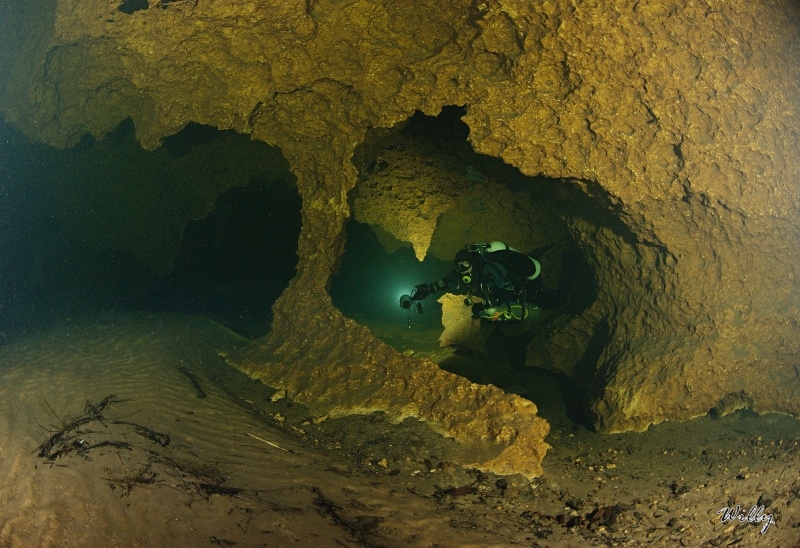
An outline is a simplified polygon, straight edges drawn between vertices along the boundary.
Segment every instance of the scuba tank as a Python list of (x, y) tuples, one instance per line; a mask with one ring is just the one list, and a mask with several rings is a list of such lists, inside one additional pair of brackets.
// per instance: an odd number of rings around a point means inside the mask
[[(480, 243), (466, 246), (465, 249), (470, 252), (477, 253), (483, 256), (485, 253), (489, 253), (506, 250), (515, 252), (519, 254), (521, 259), (526, 256), (533, 264), (533, 272), (526, 277), (526, 281), (533, 281), (539, 278), (542, 270), (541, 265), (539, 260), (529, 255), (527, 255), (512, 247), (500, 241), (493, 241), (489, 243)], [(484, 259), (491, 262), (493, 259), (486, 258)], [(550, 247), (549, 245), (546, 250)]]
[(505, 303), (500, 305), (487, 308), (481, 311), (480, 318), (492, 321), (517, 321), (527, 319), (536, 319), (540, 316), (541, 310), (537, 305), (530, 303)]

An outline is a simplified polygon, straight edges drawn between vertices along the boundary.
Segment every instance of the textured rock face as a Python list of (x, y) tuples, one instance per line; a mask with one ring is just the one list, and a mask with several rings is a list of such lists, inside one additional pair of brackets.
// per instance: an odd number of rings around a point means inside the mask
[[(24, 11), (3, 0), (0, 26), (21, 45), (0, 62), (7, 84), (2, 92), (2, 115), (34, 138), (60, 147), (75, 144), (86, 131), (100, 138), (126, 117), (133, 118), (140, 143), (150, 149), (191, 121), (246, 133), (281, 148), (297, 178), (304, 205), (297, 276), (276, 305), (272, 332), (236, 359), (242, 368), (328, 414), (387, 409), (398, 417), (417, 415), (455, 436), (492, 441), (499, 452), (483, 464), (490, 469), (538, 474), (546, 427), (526, 401), (443, 374), (430, 364), (402, 358), (335, 310), (325, 290), (342, 252), (342, 225), (351, 213), (347, 198), (358, 177), (350, 158), (370, 127), (390, 127), (418, 110), (435, 115), (444, 104), (466, 105), (471, 144), (477, 151), (501, 158), (526, 174), (563, 178), (605, 212), (572, 215), (564, 221), (597, 276), (598, 295), (592, 306), (552, 333), (529, 357), (529, 363), (575, 376), (587, 389), (599, 430), (645, 429), (649, 423), (704, 414), (728, 394), (743, 394), (755, 410), (800, 414), (798, 243), (800, 239), (798, 131), (798, 9), (790, 0), (756, 3), (698, 2), (535, 2), (508, 0), (483, 2), (278, 1), (259, 2), (151, 1), (149, 8), (126, 15), (115, 3), (66, 0), (26, 4)], [(402, 234), (389, 222), (384, 228), (409, 240), (420, 255), (435, 239), (435, 206)], [(423, 176), (422, 195), (462, 196), (463, 191), (435, 187)], [(404, 211), (413, 211), (416, 194), (410, 193)]]
[[(269, 385), (283, 389), (319, 415), (330, 416), (386, 411), (391, 419), (398, 422), (408, 417), (415, 417), (430, 424), (434, 429), (463, 443), (474, 460), (473, 465), (502, 474), (521, 473), (529, 477), (541, 474), (541, 462), (549, 446), (543, 440), (549, 431), (547, 422), (536, 416), (537, 408), (533, 403), (522, 398), (507, 395), (494, 386), (477, 385), (440, 369), (433, 362), (398, 356), (394, 349), (373, 338), (366, 328), (342, 316), (327, 302), (313, 317), (323, 330), (305, 329), (306, 339), (300, 344), (294, 339), (295, 346), (263, 347), (257, 344), (242, 355), (229, 358), (245, 372)], [(274, 361), (264, 356), (279, 356), (279, 361)]]
[[(743, 390), (752, 397), (755, 409), (798, 413), (800, 389), (797, 367), (798, 264), (798, 162), (793, 150), (797, 143), (798, 103), (790, 90), (798, 83), (797, 65), (783, 64), (797, 56), (797, 8), (785, 2), (733, 7), (711, 2), (686, 5), (669, 3), (629, 6), (608, 11), (600, 3), (527, 14), (529, 20), (541, 23), (539, 36), (531, 27), (515, 76), (516, 82), (533, 84), (476, 106), (468, 116), (477, 150), (501, 156), (526, 171), (598, 182), (634, 238), (579, 221), (572, 226), (596, 268), (601, 293), (595, 306), (550, 340), (563, 346), (586, 346), (587, 324), (607, 325), (611, 341), (598, 356), (598, 370), (590, 384), (598, 428), (609, 431), (644, 428), (652, 421), (703, 414), (723, 396)], [(552, 366), (569, 370), (569, 362)]]
[(421, 142), (409, 137), (398, 136), (385, 140), (371, 152), (360, 154), (356, 165), (359, 169), (359, 182), (351, 193), (355, 220), (386, 230), (396, 239), (411, 244), (420, 261), (429, 253), (448, 263), (465, 244), (482, 241), (503, 240), (528, 250), (571, 238), (561, 217), (563, 212), (554, 200), (544, 201), (534, 199), (534, 195), (548, 195), (558, 186), (547, 180), (532, 180), (516, 174), (517, 191), (509, 188), (506, 174), (495, 173), (496, 161), (477, 166), (470, 164), (470, 160), (483, 160), (470, 150), (443, 151), (432, 142)]

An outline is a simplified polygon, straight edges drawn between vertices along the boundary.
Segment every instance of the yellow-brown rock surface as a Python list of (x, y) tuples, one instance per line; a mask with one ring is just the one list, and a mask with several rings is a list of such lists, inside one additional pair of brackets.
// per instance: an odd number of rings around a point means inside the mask
[[(148, 9), (123, 14), (117, 2), (65, 0), (18, 2), (0, 1), (1, 31), (15, 41), (0, 60), (2, 115), (35, 139), (60, 147), (75, 144), (86, 131), (99, 138), (130, 116), (142, 145), (150, 150), (190, 121), (236, 130), (281, 148), (296, 176), (304, 207), (297, 276), (276, 304), (272, 331), (237, 359), (241, 367), (325, 414), (385, 409), (397, 417), (418, 416), (451, 435), (494, 443), (498, 455), (482, 464), (488, 469), (538, 474), (546, 430), (533, 405), (490, 387), (479, 387), (437, 370), (431, 363), (402, 357), (336, 311), (325, 291), (343, 250), (343, 225), (351, 214), (347, 196), (358, 178), (351, 158), (370, 127), (390, 127), (418, 110), (435, 115), (443, 105), (466, 105), (470, 141), (477, 151), (501, 158), (527, 174), (563, 178), (597, 203), (615, 222), (580, 215), (567, 219), (568, 229), (597, 275), (598, 296), (592, 306), (550, 335), (545, 345), (530, 352), (529, 363), (578, 376), (591, 395), (597, 428), (607, 431), (642, 429), (654, 422), (703, 414), (728, 394), (745, 392), (756, 410), (800, 414), (798, 250), (800, 241), (799, 73), (798, 7), (789, 0), (752, 3), (662, 1), (654, 2), (488, 0), (483, 2), (272, 0), (255, 2), (151, 1)], [(436, 237), (429, 227), (439, 209), (433, 206), (422, 224), (401, 233), (419, 250)]]
[(442, 150), (430, 142), (422, 142), (399, 134), (371, 144), (372, 153), (362, 152), (355, 162), (359, 170), (359, 181), (352, 193), (353, 215), (356, 220), (387, 231), (396, 239), (411, 244), (418, 259), (422, 260), (429, 253), (444, 261), (452, 261), (456, 252), (466, 244), (484, 241), (502, 240), (513, 244), (521, 249), (532, 250), (547, 244), (564, 240), (569, 237), (560, 217), (562, 213), (551, 204), (533, 199), (533, 195), (551, 192), (554, 185), (549, 180), (532, 181), (517, 174), (515, 178), (527, 188), (512, 190), (502, 174), (493, 174), (492, 161), (476, 167), (468, 162), (476, 156), (466, 142), (449, 150)]
[(472, 319), (471, 308), (464, 306), (463, 297), (449, 294), (444, 294), (437, 301), (442, 305), (442, 320), (443, 330), (438, 342), (443, 346), (463, 346), (478, 352), (483, 352), (487, 350), (485, 336), (481, 329), (481, 320)]
[[(395, 423), (411, 416), (426, 422), (434, 429), (458, 440), (468, 448), (465, 456), (475, 458), (474, 466), (501, 474), (520, 473), (533, 478), (541, 473), (541, 462), (549, 446), (543, 441), (549, 430), (548, 423), (536, 415), (536, 405), (523, 398), (505, 394), (497, 387), (477, 384), (442, 370), (430, 360), (401, 356), (389, 346), (373, 337), (366, 328), (344, 317), (327, 302), (313, 310), (302, 310), (303, 317), (296, 316), (293, 309), (285, 310), (281, 300), (274, 308), (277, 321), (290, 323), (285, 329), (297, 332), (289, 345), (274, 338), (262, 344), (256, 343), (234, 362), (245, 372), (271, 386), (284, 390), (319, 416), (338, 416), (385, 411)], [(313, 325), (325, 326), (319, 331)]]

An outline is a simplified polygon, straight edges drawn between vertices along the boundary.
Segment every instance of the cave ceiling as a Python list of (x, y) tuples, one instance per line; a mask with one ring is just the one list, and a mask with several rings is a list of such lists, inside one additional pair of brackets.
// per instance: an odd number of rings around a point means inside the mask
[[(528, 364), (581, 378), (598, 431), (644, 430), (651, 423), (701, 416), (729, 394), (743, 394), (752, 410), (799, 414), (800, 198), (798, 5), (788, 0), (734, 4), (726, 2), (531, 2), (519, 0), (431, 2), (278, 0), (222, 2), (195, 0), (134, 2), (54, 0), (18, 3), (0, 1), (0, 26), (17, 46), (0, 58), (0, 114), (34, 140), (62, 148), (75, 145), (87, 133), (99, 139), (130, 117), (142, 148), (154, 149), (190, 122), (238, 131), (280, 149), (289, 163), (303, 201), (297, 275), (275, 305), (273, 329), (230, 362), (324, 415), (387, 411), (396, 420), (415, 415), (446, 434), (498, 448), (479, 463), (487, 469), (539, 474), (547, 427), (530, 401), (441, 372), (430, 362), (399, 355), (334, 308), (326, 289), (342, 253), (344, 224), (353, 214), (350, 197), (360, 177), (353, 155), (374, 128), (389, 129), (418, 112), (437, 116), (446, 105), (462, 105), (473, 151), (503, 160), (526, 176), (552, 178), (579, 191), (604, 213), (566, 216), (564, 227), (596, 274), (597, 295), (592, 305), (552, 332), (529, 355)], [(397, 207), (407, 212), (405, 224), (388, 219), (381, 226), (425, 256), (450, 199), (470, 194), (457, 180), (439, 180), (423, 170), (410, 173)]]

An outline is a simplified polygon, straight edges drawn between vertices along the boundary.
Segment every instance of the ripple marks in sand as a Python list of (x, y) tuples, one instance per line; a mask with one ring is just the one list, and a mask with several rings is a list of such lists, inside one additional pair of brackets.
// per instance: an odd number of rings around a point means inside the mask
[[(33, 546), (76, 545), (89, 543), (120, 544), (115, 527), (129, 532), (125, 543), (149, 542), (151, 533), (141, 515), (133, 519), (102, 476), (107, 473), (76, 456), (65, 468), (61, 462), (46, 463), (36, 456), (36, 447), (69, 418), (80, 414), (87, 400), (98, 401), (112, 393), (125, 402), (110, 405), (109, 416), (123, 416), (157, 430), (175, 433), (175, 444), (199, 453), (208, 452), (209, 458), (223, 460), (231, 432), (227, 425), (232, 416), (243, 420), (242, 411), (208, 381), (209, 371), (223, 363), (215, 349), (229, 347), (241, 341), (213, 322), (183, 318), (168, 318), (161, 321), (130, 321), (118, 326), (101, 325), (63, 328), (25, 338), (0, 348), (0, 546)], [(179, 368), (194, 371), (210, 397), (198, 400), (195, 389)]]

